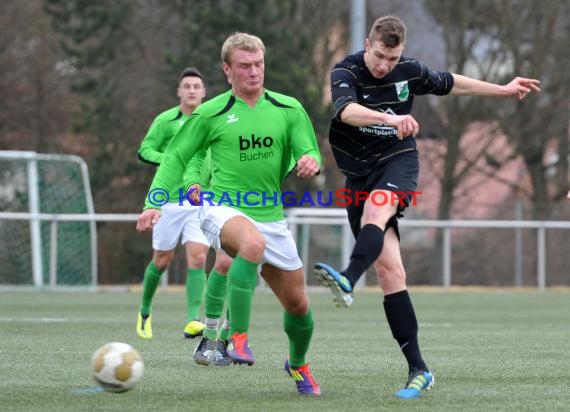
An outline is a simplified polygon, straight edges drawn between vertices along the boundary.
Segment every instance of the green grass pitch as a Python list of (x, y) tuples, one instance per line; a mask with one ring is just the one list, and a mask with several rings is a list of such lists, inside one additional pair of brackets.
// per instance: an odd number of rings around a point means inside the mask
[[(504, 290), (442, 292), (411, 289), (420, 327), (420, 341), (425, 358), (436, 377), (436, 387), (417, 400), (397, 400), (393, 394), (405, 381), (406, 365), (388, 329), (378, 292), (356, 292), (354, 307), (347, 310), (334, 307), (330, 293), (310, 293), (316, 325), (309, 360), (324, 394), (319, 398), (301, 398), (296, 395), (294, 383), (281, 369), (287, 350), (280, 305), (271, 293), (258, 291), (255, 298), (250, 342), (257, 361), (253, 367), (201, 367), (193, 363), (192, 354), (197, 341), (183, 339), (185, 308), (184, 293), (159, 291), (154, 301), (153, 322), (154, 339), (142, 342), (135, 334), (135, 323), (140, 294), (136, 293), (108, 292), (104, 293), (63, 292), (51, 293), (22, 292), (0, 293), (0, 410), (5, 411), (321, 411), (507, 411), (568, 410), (570, 403), (570, 292), (563, 290), (541, 292)], [(90, 357), (99, 346), (110, 341), (128, 342), (139, 350), (145, 363), (145, 376), (135, 389), (123, 394), (95, 393), (88, 391), (96, 386), (90, 375)]]

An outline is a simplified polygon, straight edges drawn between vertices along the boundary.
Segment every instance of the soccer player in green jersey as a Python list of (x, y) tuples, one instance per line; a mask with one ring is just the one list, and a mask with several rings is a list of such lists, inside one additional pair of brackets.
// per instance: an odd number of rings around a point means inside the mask
[[(136, 329), (139, 336), (144, 339), (152, 339), (152, 324), (151, 305), (162, 274), (166, 270), (173, 258), (176, 245), (179, 239), (185, 248), (188, 268), (186, 282), (187, 308), (187, 324), (184, 330), (184, 337), (191, 338), (201, 335), (205, 326), (199, 319), (199, 311), (203, 298), (206, 279), (204, 270), (209, 244), (199, 227), (199, 207), (178, 207), (179, 195), (177, 190), (171, 190), (166, 196), (161, 220), (153, 229), (153, 258), (145, 270), (142, 300), (138, 316)], [(179, 75), (178, 90), (179, 104), (156, 117), (141, 144), (138, 155), (141, 161), (157, 166), (161, 164), (164, 158), (164, 151), (174, 136), (204, 99), (206, 91), (202, 74), (196, 68), (187, 68)], [(223, 276), (223, 280), (231, 262), (230, 258), (221, 256), (214, 270), (214, 275)], [(206, 170), (210, 167), (206, 165), (202, 168)]]
[[(296, 99), (264, 88), (264, 61), (265, 47), (258, 37), (243, 33), (235, 33), (227, 38), (222, 48), (223, 69), (232, 88), (198, 107), (189, 120), (181, 129), (168, 148), (163, 162), (153, 181), (150, 192), (160, 189), (172, 190), (176, 187), (188, 162), (199, 162), (197, 153), (208, 146), (211, 150), (213, 182), (210, 190), (215, 196), (202, 204), (204, 216), (200, 219), (202, 230), (211, 243), (234, 257), (228, 276), (228, 302), (230, 318), (230, 340), (228, 354), (235, 364), (254, 364), (254, 358), (248, 343), (252, 301), (257, 282), (257, 267), (261, 264), (261, 274), (284, 307), (284, 329), (289, 339), (289, 356), (283, 367), (295, 381), (298, 393), (315, 396), (320, 394), (320, 388), (313, 377), (306, 359), (313, 331), (313, 319), (307, 296), (303, 268), (293, 239), (284, 218), (280, 187), (290, 170), (291, 161), (295, 162), (297, 175), (304, 178), (315, 176), (318, 172), (322, 161), (311, 122), (302, 106)], [(139, 217), (136, 228), (147, 231), (160, 219), (161, 211), (147, 199), (146, 209)], [(188, 175), (185, 184), (200, 182), (197, 176)]]

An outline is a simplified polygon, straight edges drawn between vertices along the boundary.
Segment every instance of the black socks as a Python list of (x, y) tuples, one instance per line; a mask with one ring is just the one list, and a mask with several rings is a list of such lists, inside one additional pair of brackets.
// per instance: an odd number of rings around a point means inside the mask
[(408, 363), (409, 369), (411, 371), (416, 369), (428, 371), (427, 367), (421, 356), (417, 337), (418, 331), (418, 325), (412, 303), (407, 290), (384, 296), (384, 308), (388, 322), (394, 338), (398, 343)]
[(356, 242), (351, 255), (349, 265), (345, 270), (341, 272), (350, 282), (352, 286), (358, 281), (361, 276), (374, 262), (380, 255), (383, 247), (384, 239), (384, 231), (374, 224), (365, 224), (361, 229), (357, 237)]

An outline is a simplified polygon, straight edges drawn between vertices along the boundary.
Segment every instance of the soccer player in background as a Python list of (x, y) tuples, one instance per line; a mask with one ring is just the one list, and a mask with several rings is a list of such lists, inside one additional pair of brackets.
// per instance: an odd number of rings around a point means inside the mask
[[(284, 368), (296, 383), (298, 394), (318, 396), (321, 390), (313, 377), (306, 359), (314, 327), (306, 289), (302, 264), (294, 241), (285, 221), (280, 196), (280, 187), (295, 161), (297, 175), (306, 179), (316, 175), (320, 169), (321, 158), (312, 124), (303, 107), (296, 99), (264, 88), (264, 61), (265, 47), (260, 38), (244, 33), (235, 33), (227, 38), (222, 48), (223, 69), (231, 86), (230, 90), (213, 98), (199, 107), (173, 140), (151, 187), (173, 189), (178, 183), (187, 162), (198, 161), (198, 151), (209, 146), (211, 151), (213, 182), (210, 190), (214, 193), (213, 205), (203, 204), (202, 229), (212, 244), (235, 257), (228, 275), (228, 302), (231, 321), (228, 354), (235, 363), (252, 365), (255, 361), (248, 342), (253, 295), (257, 284), (257, 268), (261, 263), (261, 274), (284, 307), (283, 324), (289, 343), (289, 355), (285, 362)], [(139, 217), (137, 227), (140, 231), (150, 229), (161, 213), (156, 206), (147, 201), (144, 212)], [(189, 176), (188, 184), (199, 182), (198, 176)], [(243, 193), (250, 193), (248, 200), (237, 198)]]
[[(205, 325), (199, 319), (199, 311), (202, 303), (206, 281), (205, 266), (209, 245), (199, 226), (200, 208), (186, 204), (179, 205), (179, 193), (177, 187), (168, 193), (169, 202), (162, 207), (162, 219), (153, 229), (153, 256), (144, 273), (143, 292), (136, 328), (137, 334), (144, 339), (152, 339), (152, 322), (151, 305), (162, 274), (168, 267), (174, 255), (176, 245), (179, 240), (184, 245), (188, 267), (185, 287), (187, 300), (187, 323), (184, 329), (184, 337), (191, 338), (202, 335)], [(177, 94), (179, 98), (179, 105), (167, 110), (156, 117), (141, 144), (138, 155), (141, 161), (158, 166), (163, 162), (165, 148), (194, 111), (202, 102), (206, 95), (206, 90), (202, 74), (195, 68), (185, 68), (179, 76)], [(217, 279), (221, 276), (220, 283), (225, 283), (226, 274), (231, 261), (230, 257), (218, 256), (212, 275)], [(209, 175), (209, 164), (205, 164), (202, 171), (207, 181)], [(178, 187), (182, 187), (182, 178), (180, 178)]]
[(407, 383), (395, 394), (400, 398), (414, 398), (433, 386), (434, 378), (421, 356), (417, 337), (418, 325), (412, 303), (406, 288), (406, 276), (400, 253), (398, 219), (410, 200), (406, 198), (401, 206), (398, 201), (380, 206), (374, 204), (373, 198), (392, 199), (392, 192), (409, 193), (417, 189), (419, 162), (415, 138), (419, 129), (417, 121), (410, 115), (414, 96), (427, 94), (523, 98), (532, 91), (540, 91), (538, 80), (517, 77), (505, 85), (498, 85), (447, 72), (432, 71), (416, 60), (401, 56), (405, 46), (406, 27), (400, 19), (394, 16), (384, 16), (375, 21), (365, 42), (365, 50), (347, 56), (330, 71), (332, 98), (335, 114), (330, 126), (329, 139), (339, 169), (346, 177), (346, 187), (354, 192), (363, 191), (370, 194), (363, 205), (358, 206), (353, 198), (347, 209), (349, 222), (356, 240), (348, 266), (340, 272), (325, 263), (316, 263), (315, 276), (333, 292), (336, 305), (348, 307), (352, 302), (352, 288), (363, 273), (373, 264), (384, 295), (384, 309), (389, 326), (407, 361), (409, 370)]

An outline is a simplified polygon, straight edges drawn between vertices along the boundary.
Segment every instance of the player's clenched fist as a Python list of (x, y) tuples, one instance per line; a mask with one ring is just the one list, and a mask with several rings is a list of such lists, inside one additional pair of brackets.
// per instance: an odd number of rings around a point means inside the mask
[(297, 176), (306, 178), (315, 176), (320, 170), (319, 163), (312, 157), (308, 155), (304, 155), (297, 161)]
[(390, 124), (398, 130), (398, 138), (401, 139), (410, 136), (414, 137), (418, 134), (419, 130), (419, 125), (413, 116), (409, 115), (394, 115), (390, 117)]
[(161, 214), (160, 210), (154, 209), (147, 209), (142, 212), (137, 221), (136, 229), (140, 232), (148, 231), (152, 229), (153, 225), (157, 223), (160, 218)]

